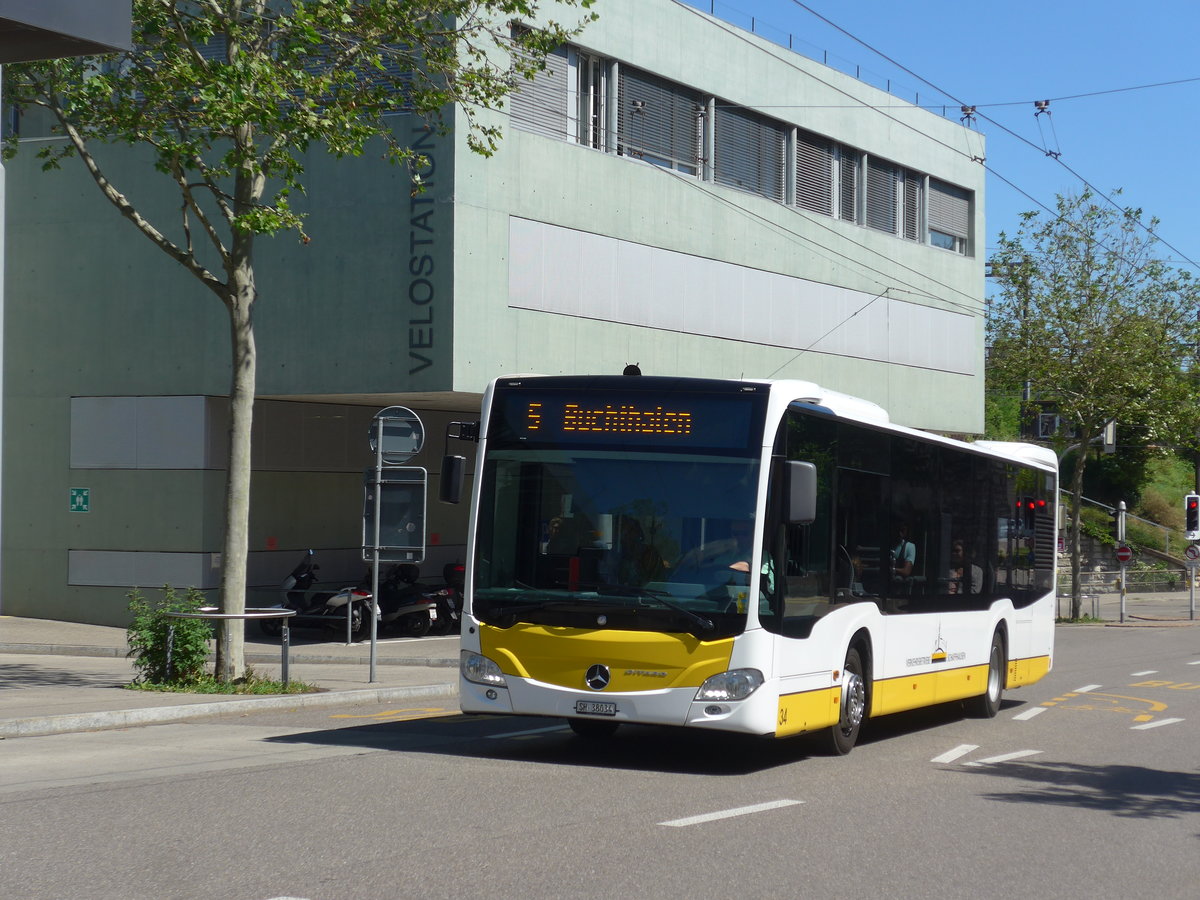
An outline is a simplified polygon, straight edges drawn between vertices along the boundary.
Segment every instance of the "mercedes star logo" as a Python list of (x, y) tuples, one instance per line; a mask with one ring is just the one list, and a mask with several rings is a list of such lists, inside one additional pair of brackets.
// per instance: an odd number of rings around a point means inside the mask
[(602, 690), (607, 687), (610, 681), (610, 672), (607, 666), (601, 664), (591, 665), (587, 671), (585, 677), (586, 684), (594, 690)]

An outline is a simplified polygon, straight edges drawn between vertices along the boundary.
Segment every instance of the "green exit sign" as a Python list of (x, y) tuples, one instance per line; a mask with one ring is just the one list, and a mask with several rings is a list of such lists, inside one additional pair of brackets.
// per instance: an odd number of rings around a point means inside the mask
[(88, 512), (90, 509), (90, 488), (70, 488), (70, 505), (69, 507), (71, 512)]

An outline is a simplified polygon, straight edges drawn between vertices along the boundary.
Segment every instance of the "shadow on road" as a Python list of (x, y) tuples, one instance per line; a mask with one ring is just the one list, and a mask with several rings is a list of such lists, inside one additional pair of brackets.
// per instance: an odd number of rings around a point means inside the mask
[(1175, 818), (1200, 812), (1200, 775), (1195, 773), (1159, 770), (1140, 766), (1120, 765), (1086, 765), (1068, 762), (1014, 762), (994, 764), (975, 770), (974, 774), (1005, 777), (1034, 784), (1009, 791), (984, 794), (987, 799), (1009, 803), (1047, 804), (1110, 813), (1119, 817), (1140, 819)]
[[(613, 736), (601, 739), (577, 737), (562, 719), (464, 715), (431, 707), (426, 709), (389, 710), (369, 715), (370, 722), (348, 718), (345, 726), (273, 737), (270, 741), (320, 744), (409, 752), (435, 753), (463, 757), (668, 773), (739, 776), (787, 765), (825, 753), (816, 735), (780, 739), (660, 726), (622, 724)], [(962, 719), (962, 705), (955, 703), (872, 720), (859, 743), (864, 746)]]

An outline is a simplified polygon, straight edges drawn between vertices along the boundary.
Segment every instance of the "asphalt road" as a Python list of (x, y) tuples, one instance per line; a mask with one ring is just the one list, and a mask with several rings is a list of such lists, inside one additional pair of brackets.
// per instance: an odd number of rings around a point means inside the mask
[(1200, 628), (1062, 627), (1054, 671), (1041, 683), (1009, 694), (996, 720), (967, 719), (948, 707), (879, 720), (852, 755), (820, 757), (803, 741), (776, 742), (653, 728), (623, 728), (611, 742), (587, 743), (554, 720), (465, 717), (437, 703), (274, 712), (106, 732), (22, 738), (0, 742), (0, 879), (4, 896), (28, 898), (224, 898), (234, 900), (429, 897), (962, 897), (1194, 898), (1200, 891), (1200, 780), (1196, 727), (1200, 720)]

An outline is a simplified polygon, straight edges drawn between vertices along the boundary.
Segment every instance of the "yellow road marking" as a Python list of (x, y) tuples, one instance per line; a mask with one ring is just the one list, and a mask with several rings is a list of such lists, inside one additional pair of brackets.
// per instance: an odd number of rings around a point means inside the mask
[[(1096, 692), (1090, 692), (1086, 694), (1069, 693), (1041, 704), (1048, 707), (1062, 704), (1061, 709), (1091, 711), (1112, 712), (1135, 716), (1134, 721), (1146, 721), (1154, 717), (1148, 713), (1159, 713), (1167, 710), (1167, 704), (1149, 699)], [(1095, 698), (1100, 702), (1078, 703), (1068, 702), (1085, 696), (1088, 700)], [(1144, 705), (1144, 709), (1135, 708), (1132, 704)], [(1128, 701), (1129, 705), (1122, 704), (1118, 701)]]
[(386, 710), (369, 714), (333, 714), (329, 718), (340, 719), (360, 719), (369, 720), (392, 719), (408, 720), (444, 716), (462, 715), (455, 711), (450, 711), (443, 708), (416, 708), (412, 709)]

